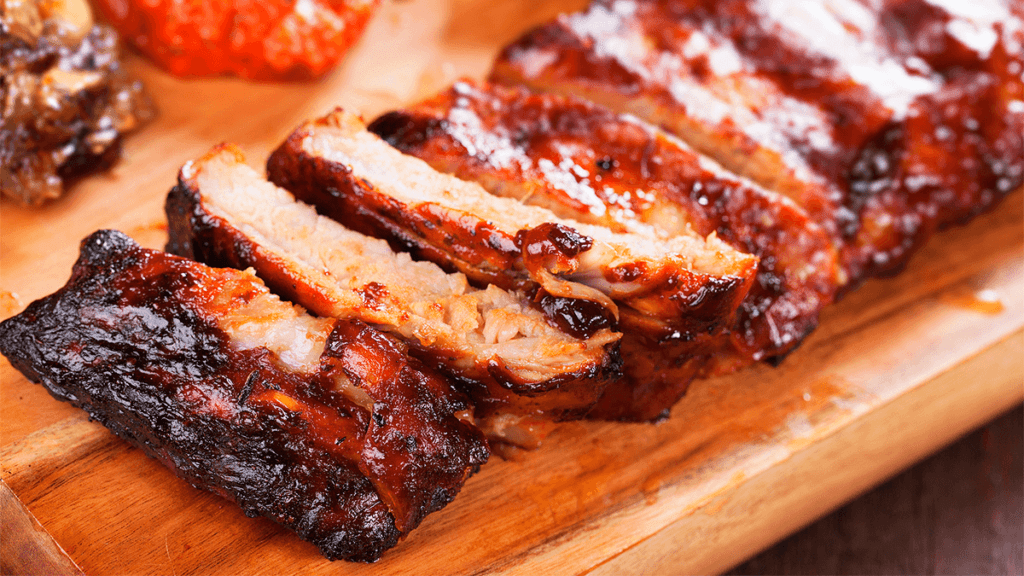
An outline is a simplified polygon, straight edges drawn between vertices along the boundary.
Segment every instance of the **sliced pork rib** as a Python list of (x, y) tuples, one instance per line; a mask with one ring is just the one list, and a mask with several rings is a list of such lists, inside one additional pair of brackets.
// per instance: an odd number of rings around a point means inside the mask
[[(771, 76), (752, 73), (732, 37), (716, 27), (719, 12), (728, 13), (730, 8), (745, 18), (747, 3), (726, 0), (721, 8), (706, 8), (700, 0), (677, 2), (626, 0), (593, 2), (586, 11), (563, 16), (531, 32), (504, 49), (495, 63), (490, 77), (497, 82), (526, 85), (538, 91), (550, 91), (587, 98), (612, 109), (636, 115), (677, 134), (701, 152), (711, 155), (727, 168), (794, 198), (813, 215), (834, 219), (835, 204), (828, 182), (818, 177), (794, 141), (832, 138), (822, 111), (790, 96)], [(864, 119), (877, 125), (885, 120)], [(765, 108), (771, 115), (758, 113)]]
[(623, 320), (662, 337), (693, 338), (720, 330), (730, 322), (732, 315), (749, 288), (756, 270), (756, 257), (735, 251), (713, 235), (706, 239), (694, 234), (664, 240), (653, 233), (618, 233), (603, 227), (562, 219), (546, 209), (491, 195), (477, 185), (435, 171), (421, 160), (402, 154), (368, 131), (357, 118), (341, 111), (301, 126), (268, 160), (268, 178), (327, 215), (359, 230), (386, 238), (424, 257), (457, 269), (478, 282), (490, 282), (506, 288), (541, 289), (548, 295), (593, 302), (582, 314), (608, 318), (620, 312)]
[[(491, 286), (481, 290), (470, 286), (463, 274), (448, 274), (433, 263), (412, 261), (407, 254), (393, 252), (386, 242), (349, 230), (294, 199), (292, 195), (268, 182), (246, 165), (239, 149), (224, 145), (182, 169), (178, 186), (168, 195), (169, 251), (213, 265), (252, 268), (278, 293), (322, 316), (362, 320), (405, 340), (417, 356), (467, 384), (483, 426), (496, 438), (506, 440), (498, 430), (508, 428), (509, 414), (543, 416), (554, 419), (582, 416), (596, 401), (607, 383), (618, 375), (617, 342), (621, 334), (604, 327), (577, 338), (559, 329), (532, 300), (522, 293)], [(501, 415), (500, 424), (488, 425)]]
[[(463, 271), (473, 279), (562, 297), (568, 302), (589, 301), (590, 309), (620, 311), (623, 342), (624, 377), (606, 389), (605, 398), (629, 398), (629, 402), (604, 400), (589, 414), (593, 417), (649, 421), (663, 416), (695, 376), (705, 373), (710, 361), (720, 356), (724, 330), (732, 325), (737, 310), (756, 274), (756, 257), (732, 249), (713, 234), (706, 238), (692, 231), (668, 239), (644, 224), (623, 232), (558, 217), (548, 209), (488, 194), (481, 186), (438, 173), (417, 158), (403, 155), (372, 134), (355, 117), (340, 111), (299, 128), (271, 157), (267, 164), (270, 179), (317, 206), (319, 211), (374, 235), (382, 236), (423, 256)], [(597, 316), (584, 307), (582, 317)]]
[(467, 81), (458, 83), (443, 94), (408, 109), (383, 115), (368, 127), (401, 151), (423, 158), (436, 169), (478, 182), (492, 193), (547, 207), (559, 216), (624, 231), (645, 223), (665, 235), (713, 233), (738, 249), (761, 257), (756, 282), (742, 303), (731, 333), (734, 351), (722, 350), (718, 360), (733, 365), (781, 355), (792, 349), (816, 324), (819, 311), (831, 301), (840, 280), (835, 250), (828, 235), (810, 219), (803, 210), (784, 197), (732, 175), (679, 141), (644, 123), (580, 99)]
[(1024, 110), (1020, 104), (1021, 16), (996, 1), (960, 5), (916, 0), (871, 3), (843, 0), (820, 6), (776, 0), (597, 0), (584, 12), (562, 17), (531, 32), (505, 49), (491, 73), (495, 81), (525, 84), (535, 89), (575, 94), (663, 126), (734, 171), (791, 197), (832, 234), (839, 249), (848, 288), (869, 276), (898, 270), (916, 247), (936, 229), (978, 213), (1021, 184), (1024, 172)]
[(318, 546), (327, 558), (373, 561), (430, 513), (443, 507), (458, 493), (466, 477), (489, 457), (483, 434), (456, 416), (467, 409), (465, 398), (440, 377), (408, 355), (402, 343), (360, 322), (315, 318), (273, 296), (251, 272), (209, 268), (183, 258), (143, 249), (121, 233), (101, 230), (86, 239), (70, 280), (59, 292), (31, 304), (24, 312), (0, 324), (0, 350), (26, 377), (45, 386), (56, 397), (79, 406), (118, 435), (145, 450), (194, 485), (235, 500), (248, 515), (272, 518)]

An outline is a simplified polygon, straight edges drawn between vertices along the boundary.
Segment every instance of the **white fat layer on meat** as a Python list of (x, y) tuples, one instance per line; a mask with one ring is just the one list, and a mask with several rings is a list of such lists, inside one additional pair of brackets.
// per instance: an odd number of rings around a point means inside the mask
[(763, 11), (769, 22), (781, 28), (796, 41), (805, 43), (811, 49), (838, 61), (856, 82), (869, 88), (883, 100), (894, 113), (902, 116), (916, 97), (938, 90), (936, 79), (913, 74), (899, 61), (878, 48), (874, 38), (877, 34), (875, 16), (870, 8), (855, 0), (830, 0), (823, 2), (804, 0), (761, 0), (753, 6)]
[[(238, 282), (227, 283), (208, 308), (216, 325), (228, 335), (230, 345), (238, 350), (265, 348), (270, 351), (280, 368), (304, 375), (311, 375), (318, 371), (327, 340), (337, 320), (313, 317), (300, 307), (281, 301), (279, 297), (269, 292), (251, 269), (238, 273)], [(334, 376), (335, 389), (360, 406), (371, 410), (374, 401), (365, 391), (357, 387), (339, 370)]]
[(362, 235), (316, 213), (312, 207), (296, 201), (289, 193), (266, 181), (230, 152), (222, 152), (185, 172), (195, 178), (206, 210), (230, 224), (266, 251), (268, 255), (324, 297), (324, 309), (315, 310), (324, 315), (363, 320), (450, 357), (456, 368), (485, 370), (491, 361), (497, 359), (524, 381), (544, 381), (556, 375), (594, 363), (604, 346), (618, 339), (620, 334), (604, 329), (589, 340), (577, 340), (550, 325), (542, 312), (531, 308), (523, 294), (490, 286), (482, 290), (470, 286), (463, 274), (448, 274), (433, 263), (413, 261), (408, 254), (393, 252), (387, 242)]
[(295, 372), (310, 373), (316, 370), (325, 345), (326, 339), (334, 323), (331, 319), (316, 318), (292, 306), (280, 301), (278, 297), (269, 293), (264, 293), (227, 312), (218, 319), (218, 326), (229, 335), (233, 343), (241, 349), (265, 347), (275, 354), (282, 365)]

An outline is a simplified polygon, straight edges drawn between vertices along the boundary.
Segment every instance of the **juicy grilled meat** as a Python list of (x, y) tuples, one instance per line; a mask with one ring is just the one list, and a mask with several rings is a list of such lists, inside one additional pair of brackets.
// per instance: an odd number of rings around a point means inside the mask
[(248, 515), (270, 517), (318, 546), (327, 558), (373, 561), (430, 513), (443, 507), (457, 494), (467, 476), (488, 458), (487, 446), (480, 432), (455, 416), (468, 406), (446, 381), (410, 357), (399, 342), (359, 322), (314, 318), (274, 297), (250, 272), (209, 268), (179, 257), (144, 249), (119, 232), (100, 231), (87, 238), (68, 284), (56, 293), (31, 304), (25, 312), (0, 324), (0, 350), (26, 377), (45, 386), (56, 398), (71, 402), (196, 486), (235, 500)]
[(618, 376), (617, 342), (620, 335), (604, 327), (580, 339), (560, 331), (524, 294), (491, 286), (481, 290), (469, 286), (463, 274), (448, 274), (432, 263), (412, 261), (408, 255), (393, 252), (385, 241), (366, 237), (316, 213), (312, 207), (299, 203), (287, 192), (269, 183), (246, 165), (238, 148), (223, 146), (181, 169), (178, 186), (171, 191), (167, 204), (170, 236), (169, 251), (215, 266), (252, 267), (278, 293), (322, 316), (362, 320), (409, 342), (415, 355), (469, 385), (478, 417), (486, 418), (481, 424), (492, 438), (514, 443), (523, 441), (522, 431), (509, 427), (509, 415), (536, 416), (558, 419), (581, 416), (596, 402), (608, 381)]
[(506, 288), (541, 289), (549, 295), (593, 303), (581, 312), (587, 317), (615, 314), (621, 309), (623, 321), (660, 337), (691, 339), (723, 329), (748, 290), (756, 269), (756, 257), (736, 252), (715, 237), (681, 236), (666, 241), (651, 233), (615, 233), (606, 228), (560, 219), (546, 209), (492, 196), (478, 186), (435, 171), (418, 159), (403, 155), (372, 134), (353, 116), (339, 111), (320, 120), (303, 125), (268, 160), (268, 178), (331, 217), (361, 231), (388, 238), (426, 258), (456, 268), (478, 282), (490, 282)]
[(797, 144), (788, 140), (832, 140), (821, 111), (788, 95), (770, 76), (752, 73), (730, 35), (716, 28), (718, 10), (726, 14), (731, 7), (745, 17), (746, 4), (727, 0), (721, 8), (706, 7), (698, 0), (673, 3), (637, 0), (611, 2), (594, 2), (587, 11), (562, 17), (533, 31), (506, 48), (496, 61), (491, 76), (495, 81), (513, 84), (523, 83), (534, 89), (583, 96), (618, 111), (629, 112), (676, 133), (695, 148), (715, 158), (727, 168), (793, 197), (814, 216), (822, 215), (831, 220), (835, 207), (828, 184), (815, 174)]
[(603, 308), (621, 311), (621, 325), (628, 341), (623, 343), (626, 374), (605, 397), (623, 400), (618, 402), (603, 401), (589, 414), (594, 417), (645, 421), (662, 417), (722, 347), (721, 331), (732, 324), (735, 311), (748, 290), (757, 266), (755, 257), (734, 251), (712, 234), (707, 238), (692, 232), (667, 239), (643, 224), (621, 232), (558, 217), (548, 210), (489, 195), (479, 186), (436, 172), (421, 161), (401, 154), (367, 131), (358, 120), (342, 111), (299, 128), (270, 158), (267, 171), (271, 180), (318, 206), (320, 211), (373, 235), (383, 236), (425, 257), (456, 268), (480, 282), (491, 282), (563, 298), (540, 303), (548, 311), (567, 302), (573, 315), (602, 320)]
[[(661, 125), (729, 168), (792, 197), (832, 234), (840, 251), (848, 287), (868, 276), (894, 271), (903, 265), (913, 249), (937, 228), (974, 215), (1020, 185), (1024, 176), (1024, 111), (1020, 103), (1021, 17), (995, 2), (986, 10), (997, 15), (988, 21), (953, 14), (925, 0), (888, 1), (878, 8), (851, 1), (828, 3), (828, 7), (774, 0), (689, 0), (600, 0), (586, 10), (541, 27), (505, 49), (491, 74), (494, 80), (582, 96)], [(961, 7), (966, 13), (985, 13), (975, 8)]]
[(738, 249), (761, 257), (756, 281), (740, 307), (731, 334), (734, 351), (722, 350), (719, 361), (734, 365), (783, 354), (792, 349), (815, 326), (820, 310), (831, 301), (839, 281), (836, 254), (828, 235), (788, 199), (732, 176), (676, 139), (630, 117), (619, 115), (583, 100), (492, 85), (460, 82), (444, 94), (406, 110), (385, 114), (368, 127), (398, 149), (427, 161), (436, 169), (478, 182), (492, 193), (547, 207), (560, 216), (625, 232), (638, 223), (648, 224), (667, 236), (682, 234), (716, 235)]

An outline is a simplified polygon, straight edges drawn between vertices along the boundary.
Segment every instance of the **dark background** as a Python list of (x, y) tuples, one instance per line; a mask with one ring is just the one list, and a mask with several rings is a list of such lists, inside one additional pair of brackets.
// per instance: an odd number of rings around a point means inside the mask
[(736, 574), (1024, 574), (1024, 406), (1018, 406), (911, 468), (728, 572)]

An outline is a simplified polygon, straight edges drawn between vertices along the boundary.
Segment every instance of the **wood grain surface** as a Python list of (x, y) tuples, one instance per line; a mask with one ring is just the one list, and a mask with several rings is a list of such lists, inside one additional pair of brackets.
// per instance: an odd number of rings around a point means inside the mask
[(783, 574), (974, 574), (1019, 575), (1024, 573), (1024, 406), (1019, 406), (847, 505), (728, 572), (732, 575)]
[[(729, 377), (697, 383), (663, 424), (566, 423), (540, 449), (512, 461), (490, 461), (449, 507), (433, 516), (375, 566), (328, 562), (313, 547), (267, 520), (246, 518), (235, 505), (191, 486), (21, 376), (0, 360), (0, 477), (86, 574), (281, 574), (563, 573), (714, 572), (727, 569), (1024, 399), (1024, 193), (1018, 192), (968, 226), (946, 231), (925, 247), (902, 276), (868, 284), (825, 313), (818, 330), (778, 368), (758, 366)], [(440, 89), (461, 75), (482, 76), (498, 46), (528, 27), (582, 2), (511, 2), (412, 0), (387, 5), (344, 66), (322, 83), (311, 85), (255, 85), (233, 80), (184, 81), (168, 77), (135, 58), (129, 64), (146, 82), (160, 109), (160, 118), (126, 142), (125, 157), (110, 173), (86, 179), (64, 198), (36, 211), (0, 203), (0, 312), (6, 317), (65, 283), (80, 239), (100, 227), (120, 228), (148, 246), (160, 247), (166, 238), (161, 205), (180, 165), (222, 140), (239, 143), (255, 166), (301, 120), (340, 105), (370, 116)]]

